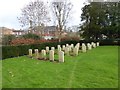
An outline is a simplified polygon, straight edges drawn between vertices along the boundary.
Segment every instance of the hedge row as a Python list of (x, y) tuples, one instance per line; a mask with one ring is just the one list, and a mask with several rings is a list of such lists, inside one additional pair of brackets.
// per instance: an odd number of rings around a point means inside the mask
[[(58, 44), (60, 45), (71, 44), (71, 43), (75, 45), (75, 44), (79, 42), (80, 44), (85, 43), (89, 43), (93, 42), (93, 41), (94, 40), (85, 40), (75, 41), (71, 40), (73, 41), (69, 40), (71, 41), (64, 41), (60, 43), (58, 42), (54, 42), (44, 43), (38, 44), (26, 45), (12, 46), (2, 46), (2, 59), (10, 58), (15, 57), (26, 55), (28, 55), (28, 49), (39, 49), (40, 50), (45, 49), (46, 46), (52, 47), (53, 46), (56, 48)], [(100, 41), (100, 45), (118, 45), (118, 41), (112, 40), (100, 40), (99, 43)], [(98, 41), (94, 41), (95, 42), (96, 42)]]
[(57, 48), (58, 43), (59, 44), (62, 45), (67, 43), (70, 44), (71, 43), (75, 44), (78, 42), (76, 41), (65, 41), (60, 43), (58, 42), (52, 42), (46, 43), (36, 44), (26, 45), (12, 46), (2, 46), (2, 59), (10, 58), (15, 57), (26, 55), (28, 55), (28, 49), (39, 49), (40, 50), (45, 49), (46, 46), (52, 47), (52, 46), (56, 48)]

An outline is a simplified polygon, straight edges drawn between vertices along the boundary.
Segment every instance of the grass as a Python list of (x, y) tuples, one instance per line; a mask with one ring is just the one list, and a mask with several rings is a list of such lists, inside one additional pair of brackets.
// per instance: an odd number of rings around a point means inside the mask
[[(15, 58), (7, 59), (2, 61), (2, 75), (3, 73), (2, 82), (3, 82), (2, 85), (3, 88), (117, 88), (118, 86), (118, 46), (101, 46), (88, 51), (86, 52), (88, 53), (79, 53), (79, 56), (65, 56), (65, 63), (58, 63), (46, 61), (41, 61), (29, 58), (25, 56)], [(56, 54), (55, 58), (59, 57)]]

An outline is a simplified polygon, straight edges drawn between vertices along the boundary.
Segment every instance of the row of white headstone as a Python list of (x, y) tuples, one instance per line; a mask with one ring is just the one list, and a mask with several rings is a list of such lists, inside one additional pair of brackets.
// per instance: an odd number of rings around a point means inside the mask
[[(46, 56), (48, 52), (49, 54), (49, 59), (50, 61), (54, 61), (54, 55), (55, 51), (53, 50), (53, 46), (51, 50), (49, 50), (48, 51), (48, 47), (46, 47), (47, 50), (41, 50), (41, 58), (46, 59)], [(59, 54), (59, 62), (64, 62), (64, 52), (63, 51), (59, 51), (58, 56)], [(35, 58), (39, 58), (39, 50), (37, 49), (35, 49)], [(29, 56), (32, 57), (33, 55), (33, 54), (32, 51), (33, 53), (32, 49), (29, 49)]]
[[(60, 45), (57, 46), (57, 50), (59, 61), (60, 62), (64, 62), (64, 54), (69, 56), (71, 51), (75, 57), (76, 56), (77, 56), (79, 52), (80, 48), (80, 43), (77, 43), (74, 47), (74, 44), (68, 45), (70, 44), (62, 45), (62, 49)], [(49, 59), (50, 61), (54, 61), (55, 47), (51, 47), (51, 51), (50, 49), (47, 45), (46, 50), (41, 50), (41, 55), (43, 59), (46, 59), (46, 54), (49, 54)], [(99, 42), (95, 43), (93, 41), (90, 45), (90, 43), (87, 43), (87, 47), (83, 42), (82, 45), (82, 49), (81, 47), (82, 51), (82, 52), (86, 52), (87, 50), (91, 50), (92, 48), (96, 48), (96, 46), (99, 46)], [(35, 49), (35, 58), (39, 58), (39, 53), (38, 49)], [(29, 56), (32, 57), (33, 56), (32, 51), (32, 49), (29, 49)]]

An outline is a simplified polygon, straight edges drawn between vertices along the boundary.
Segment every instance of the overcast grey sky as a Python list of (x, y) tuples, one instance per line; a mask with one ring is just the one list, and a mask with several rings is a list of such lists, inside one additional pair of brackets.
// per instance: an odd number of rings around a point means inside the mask
[[(20, 27), (20, 23), (18, 22), (17, 17), (19, 17), (21, 13), (21, 9), (31, 1), (35, 1), (33, 0), (1, 0), (0, 3), (0, 27), (4, 26), (5, 27), (17, 29), (18, 29), (22, 28)], [(81, 10), (82, 6), (83, 8), (83, 3), (87, 0), (71, 0), (71, 2), (72, 2), (74, 6), (73, 7), (73, 11), (71, 21), (70, 20), (69, 25), (79, 25), (80, 21), (80, 16), (82, 11)], [(45, 1), (47, 0), (43, 0)]]

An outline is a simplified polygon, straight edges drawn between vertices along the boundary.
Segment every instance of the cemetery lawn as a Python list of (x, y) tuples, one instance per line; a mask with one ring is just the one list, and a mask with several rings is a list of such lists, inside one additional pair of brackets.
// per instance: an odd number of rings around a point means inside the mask
[[(118, 46), (100, 46), (98, 47), (93, 49), (89, 51), (86, 52), (88, 53), (79, 53), (79, 56), (65, 56), (65, 61), (64, 63), (60, 63), (45, 61), (37, 60), (29, 58), (26, 56), (19, 57), (15, 58), (7, 59), (2, 61), (2, 87), (5, 88), (117, 88), (118, 86)], [(55, 58), (59, 57), (56, 54)]]

